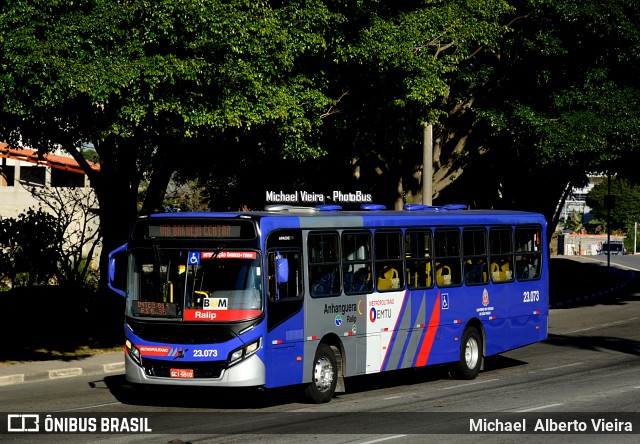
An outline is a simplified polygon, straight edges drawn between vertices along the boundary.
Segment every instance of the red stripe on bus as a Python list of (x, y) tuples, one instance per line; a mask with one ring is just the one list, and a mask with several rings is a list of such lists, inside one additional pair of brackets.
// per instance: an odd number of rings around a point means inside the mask
[(427, 362), (439, 324), (440, 319), (440, 290), (435, 301), (431, 316), (417, 359), (416, 366), (425, 366)]

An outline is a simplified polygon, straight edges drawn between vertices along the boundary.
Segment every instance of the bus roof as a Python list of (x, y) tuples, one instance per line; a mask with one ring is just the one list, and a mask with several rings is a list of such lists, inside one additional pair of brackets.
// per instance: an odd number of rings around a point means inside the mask
[(377, 227), (385, 226), (390, 227), (403, 227), (433, 225), (495, 225), (524, 224), (528, 223), (546, 225), (545, 217), (541, 214), (531, 212), (508, 210), (471, 210), (463, 209), (459, 206), (428, 207), (420, 206), (403, 210), (383, 210), (379, 209), (367, 210), (339, 210), (332, 206), (305, 207), (297, 206), (280, 205), (267, 207), (264, 211), (230, 212), (189, 212), (157, 213), (149, 216), (153, 218), (186, 218), (190, 219), (207, 218), (242, 218), (260, 220), (263, 225), (268, 219), (273, 223), (266, 223), (272, 229), (278, 226), (292, 228), (316, 228)]

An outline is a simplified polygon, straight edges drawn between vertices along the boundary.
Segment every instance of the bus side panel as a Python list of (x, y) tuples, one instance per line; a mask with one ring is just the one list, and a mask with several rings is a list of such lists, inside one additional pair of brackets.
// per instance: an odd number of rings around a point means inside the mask
[(305, 341), (304, 334), (304, 314), (302, 309), (300, 311), (267, 334), (265, 342), (265, 346), (268, 363), (267, 367), (266, 384), (267, 388), (279, 387), (288, 385), (299, 384), (303, 382), (303, 367), (304, 345)]
[(438, 329), (432, 350), (426, 365), (441, 364), (455, 362), (459, 360), (460, 352), (460, 342), (462, 334), (462, 324), (442, 324)]
[[(381, 371), (405, 368), (407, 364), (405, 357), (407, 353), (407, 349), (411, 344), (411, 335), (413, 331), (412, 327), (416, 324), (413, 314), (414, 310), (413, 307), (421, 307), (424, 297), (407, 291), (403, 296), (402, 302), (397, 310), (395, 324), (392, 331), (381, 331), (384, 347), (379, 351), (384, 352), (383, 359), (381, 363)], [(414, 339), (413, 344), (418, 343)]]
[[(432, 351), (426, 364), (428, 365), (445, 363), (458, 361), (460, 356), (460, 343), (463, 332), (463, 328), (469, 319), (476, 316), (473, 299), (464, 287), (451, 287), (447, 288), (436, 288), (432, 290), (437, 296), (436, 300), (429, 299), (429, 307), (434, 303), (433, 310), (439, 309), (439, 322), (440, 326), (434, 337)], [(473, 304), (473, 312), (469, 311)], [(439, 304), (436, 308), (435, 304)], [(419, 365), (426, 365), (422, 363)]]
[(486, 351), (486, 356), (489, 356), (501, 353), (505, 351), (505, 344), (509, 335), (514, 335), (514, 332), (509, 333), (508, 328), (509, 324), (508, 320), (503, 317), (490, 320), (484, 320), (483, 327), (485, 331)]
[(514, 333), (508, 336), (507, 339), (506, 349), (509, 350), (533, 343), (539, 341), (540, 320), (541, 316), (532, 315), (530, 316), (522, 316), (509, 318), (509, 330)]
[[(423, 366), (454, 361), (458, 359), (459, 353), (459, 345), (460, 325), (454, 323), (449, 311), (449, 302), (448, 293), (445, 298), (438, 289), (408, 291), (403, 304), (398, 313), (398, 319), (393, 330), (381, 332), (379, 336), (382, 344), (383, 358), (381, 365), (381, 371)], [(372, 355), (369, 360), (373, 361)]]

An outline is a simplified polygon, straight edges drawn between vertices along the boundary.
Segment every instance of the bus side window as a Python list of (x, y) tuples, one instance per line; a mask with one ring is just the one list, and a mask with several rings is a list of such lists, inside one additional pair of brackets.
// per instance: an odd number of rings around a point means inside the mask
[(519, 280), (533, 280), (540, 279), (541, 261), (541, 248), (540, 244), (541, 234), (541, 227), (517, 227), (515, 231), (516, 270), (516, 278)]
[(465, 229), (463, 232), (463, 248), (465, 284), (473, 285), (488, 283), (486, 231), (483, 229)]
[(433, 272), (431, 252), (432, 250), (432, 234), (430, 230), (420, 231), (408, 230), (405, 234), (405, 253), (407, 286), (411, 289), (430, 288), (433, 286)]
[(308, 237), (309, 267), (309, 287), (311, 296), (318, 297), (339, 295), (341, 283), (340, 261), (338, 233), (310, 233)]
[(434, 237), (435, 253), (435, 268), (436, 282), (439, 286), (443, 287), (460, 285), (462, 283), (461, 260), (460, 237), (460, 231), (456, 229), (440, 229), (435, 231)]
[(358, 232), (344, 231), (342, 234), (342, 258), (343, 280), (343, 286), (345, 294), (357, 294), (370, 293), (373, 288), (372, 263), (371, 252), (371, 232)]
[(379, 231), (375, 233), (374, 240), (375, 266), (377, 281), (377, 289), (380, 291), (391, 291), (404, 288), (404, 275), (403, 271), (402, 243), (401, 232), (391, 232)]
[(508, 228), (491, 228), (489, 234), (489, 244), (491, 267), (491, 275), (493, 282), (509, 282), (514, 280), (512, 229)]

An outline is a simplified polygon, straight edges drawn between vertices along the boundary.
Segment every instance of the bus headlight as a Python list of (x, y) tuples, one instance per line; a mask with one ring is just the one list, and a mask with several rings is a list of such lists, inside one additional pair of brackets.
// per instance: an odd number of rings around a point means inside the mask
[(255, 341), (232, 352), (229, 356), (229, 366), (233, 365), (242, 360), (247, 358), (255, 353), (260, 349), (261, 343), (261, 337)]
[(137, 364), (141, 366), (141, 358), (139, 349), (132, 344), (129, 340), (126, 340), (125, 345), (127, 349), (129, 355)]

